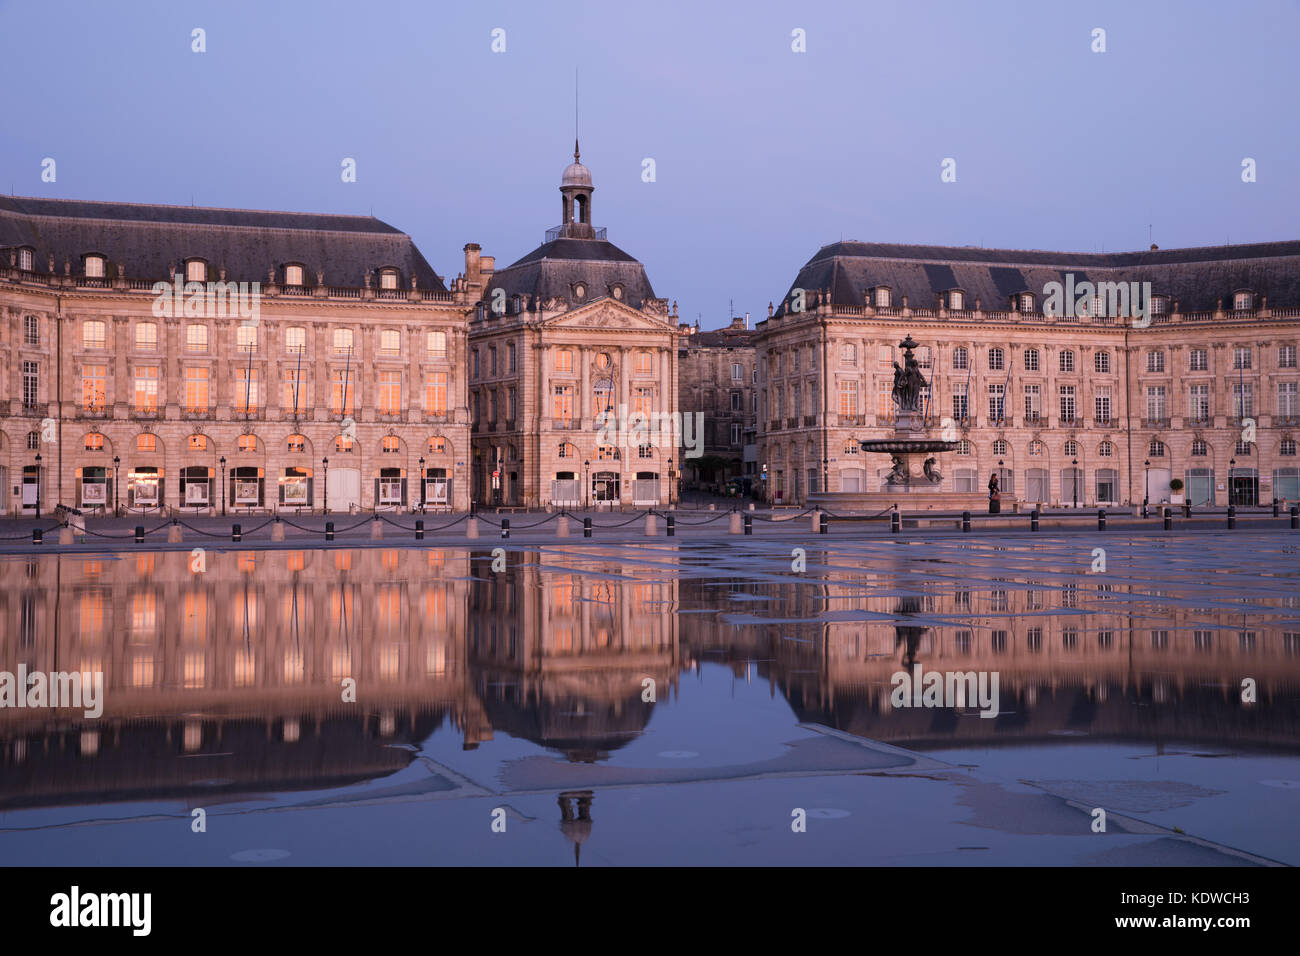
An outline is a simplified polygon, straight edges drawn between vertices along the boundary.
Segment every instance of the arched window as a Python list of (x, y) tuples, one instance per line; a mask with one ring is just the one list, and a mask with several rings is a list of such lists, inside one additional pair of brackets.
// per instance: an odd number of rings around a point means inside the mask
[(399, 275), (397, 270), (392, 268), (385, 268), (380, 271), (380, 289), (389, 290), (393, 290), (398, 288), (399, 280)]
[(956, 347), (953, 351), (953, 368), (963, 370), (968, 369), (969, 355), (968, 350), (964, 347)]
[(1042, 441), (1035, 440), (1030, 443), (1028, 451), (1030, 456), (1035, 457), (1041, 457), (1044, 453), (1045, 448)]
[(103, 435), (98, 433), (88, 433), (84, 438), (83, 446), (85, 451), (103, 451), (105, 446), (105, 439)]
[(1191, 450), (1191, 455), (1196, 456), (1204, 456), (1208, 455), (1208, 445), (1203, 439), (1196, 439), (1192, 441)]
[(1148, 452), (1148, 457), (1164, 457), (1166, 453), (1166, 447), (1164, 443), (1158, 439), (1154, 439), (1149, 443)]
[(395, 454), (400, 453), (400, 439), (394, 436), (385, 436), (381, 441), (381, 453)]
[(427, 447), (430, 454), (446, 454), (448, 451), (448, 444), (446, 439), (442, 436), (434, 436), (429, 439)]
[(1094, 354), (1094, 371), (1100, 373), (1110, 373), (1110, 352), (1104, 351), (1099, 351)]
[(296, 264), (285, 265), (284, 272), (286, 286), (303, 286), (303, 266)]
[(188, 436), (187, 445), (188, 450), (193, 451), (206, 451), (208, 446), (208, 441), (206, 436), (199, 434)]
[(1005, 440), (1000, 439), (993, 441), (992, 449), (993, 455), (1001, 457), (1007, 455), (1008, 451), (1008, 444)]
[(138, 436), (137, 441), (137, 449), (139, 452), (150, 453), (156, 452), (157, 448), (157, 436), (150, 433), (145, 433)]
[(207, 264), (205, 260), (201, 259), (188, 259), (185, 265), (187, 282), (207, 282)]
[(1040, 354), (1038, 350), (1033, 348), (1025, 349), (1024, 356), (1024, 367), (1025, 371), (1038, 372), (1040, 367)]
[(1065, 442), (1064, 449), (1064, 456), (1072, 458), (1077, 457), (1079, 453), (1079, 447), (1077, 442), (1073, 440), (1069, 440)]
[(1098, 456), (1105, 458), (1112, 457), (1114, 448), (1113, 444), (1108, 441), (1103, 441), (1098, 448)]
[(859, 454), (861, 446), (857, 440), (851, 439), (845, 441), (844, 450), (844, 454), (849, 455), (855, 455)]
[(306, 449), (306, 440), (304, 435), (289, 435), (286, 441), (286, 451), (291, 454), (298, 453), (305, 453)]
[(1023, 312), (1030, 312), (1034, 311), (1034, 297), (1032, 293), (1024, 293), (1019, 296), (1019, 309)]
[(243, 453), (257, 452), (257, 440), (255, 435), (240, 435), (237, 440), (237, 451)]
[(352, 453), (354, 449), (354, 442), (352, 438), (348, 436), (340, 435), (335, 440), (335, 444), (336, 452), (341, 453)]
[(951, 310), (964, 310), (964, 293), (959, 290), (953, 290), (948, 293), (948, 308)]
[(892, 296), (891, 290), (887, 287), (877, 287), (875, 290), (875, 306), (879, 308), (887, 308), (891, 306)]
[(999, 348), (990, 348), (988, 358), (988, 364), (989, 370), (999, 371), (1005, 369), (1005, 354), (1003, 349)]

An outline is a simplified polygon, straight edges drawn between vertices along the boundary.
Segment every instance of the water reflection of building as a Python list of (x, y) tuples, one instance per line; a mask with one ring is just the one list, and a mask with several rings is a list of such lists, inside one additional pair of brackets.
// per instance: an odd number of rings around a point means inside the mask
[(509, 576), (491, 574), (484, 560), (471, 589), (468, 657), (483, 707), (495, 727), (563, 753), (572, 761), (596, 761), (643, 732), (655, 705), (644, 699), (646, 678), (652, 679), (656, 699), (675, 686), (678, 670), (677, 617), (667, 611), (675, 606), (678, 583), (672, 576), (652, 581), (621, 578), (622, 564), (617, 561), (595, 573), (533, 563), (519, 564)]
[[(787, 697), (800, 719), (915, 748), (961, 745), (962, 741), (1016, 744), (1080, 733), (1098, 737), (1152, 741), (1174, 739), (1246, 746), (1300, 748), (1300, 628), (1293, 623), (1300, 596), (1280, 594), (1257, 603), (1275, 609), (1276, 624), (1256, 609), (1247, 620), (1240, 609), (1189, 606), (1167, 593), (1093, 581), (1038, 586), (1013, 572), (980, 588), (938, 582), (923, 586), (906, 614), (900, 615), (899, 582), (894, 571), (832, 573), (827, 580), (770, 584), (738, 579), (733, 588), (768, 600), (744, 603), (758, 618), (733, 625), (699, 615), (683, 616), (683, 656), (726, 662), (739, 677), (753, 669)], [(926, 670), (999, 672), (1002, 713), (995, 719), (980, 719), (974, 706), (960, 714), (951, 709), (891, 708), (891, 675), (900, 670), (908, 648)], [(682, 582), (683, 607), (696, 606), (728, 591), (697, 579)], [(1252, 706), (1241, 702), (1241, 680), (1254, 678), (1259, 700)], [(900, 644), (898, 621), (919, 632)]]

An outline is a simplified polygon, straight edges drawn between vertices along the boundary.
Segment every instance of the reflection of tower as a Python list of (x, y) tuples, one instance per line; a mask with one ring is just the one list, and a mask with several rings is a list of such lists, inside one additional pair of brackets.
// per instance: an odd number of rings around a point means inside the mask
[[(911, 667), (915, 662), (915, 656), (921, 637), (928, 628), (895, 624), (896, 635), (895, 646), (903, 645), (904, 649), (902, 664), (907, 667)], [(921, 610), (921, 602), (919, 597), (915, 596), (901, 597), (895, 613), (905, 615), (915, 614)]]
[(580, 865), (580, 848), (590, 835), (593, 823), (590, 812), (594, 796), (592, 790), (562, 792), (558, 798), (561, 815), (560, 829), (565, 836), (573, 842), (575, 855), (575, 866)]

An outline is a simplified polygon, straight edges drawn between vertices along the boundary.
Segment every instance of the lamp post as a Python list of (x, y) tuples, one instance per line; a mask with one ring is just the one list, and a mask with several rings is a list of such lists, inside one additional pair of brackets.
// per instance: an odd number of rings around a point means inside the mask
[(583, 507), (585, 511), (587, 507), (588, 479), (588, 472), (590, 464), (589, 460), (584, 460), (583, 502)]
[(828, 458), (823, 457), (822, 462), (822, 476), (821, 493), (826, 494), (829, 490), (829, 481)]
[(223, 518), (226, 514), (227, 500), (226, 477), (226, 459), (222, 455), (219, 460), (222, 476), (222, 512)]
[(35, 514), (36, 519), (40, 519), (41, 505), (40, 499), (41, 495), (41, 465), (42, 457), (39, 452), (35, 455), (36, 473), (36, 491)]
[(1004, 460), (1000, 458), (998, 461), (998, 474), (999, 494), (1003, 491), (1005, 486), (1004, 467)]
[(670, 456), (667, 461), (668, 470), (667, 474), (668, 482), (668, 503), (671, 508), (672, 504), (673, 486), (674, 482), (673, 473), (673, 460)]
[(1229, 464), (1228, 505), (1236, 504), (1236, 498), (1234, 477), (1235, 461), (1235, 457), (1231, 457)]
[(1144, 462), (1144, 490), (1143, 513), (1143, 517), (1147, 517), (1147, 510), (1149, 503), (1149, 470), (1150, 462), (1147, 458)]
[(328, 457), (322, 457), (323, 468), (324, 490), (322, 514), (328, 514)]
[(761, 466), (761, 489), (760, 500), (766, 502), (768, 499), (767, 474), (767, 464), (763, 463)]
[(119, 477), (120, 457), (115, 455), (113, 459), (114, 471), (114, 516), (118, 516), (119, 498)]
[(420, 505), (423, 512), (426, 506), (426, 496), (425, 491), (426, 487), (425, 468), (425, 460), (423, 456), (418, 459), (419, 467), (420, 493)]
[(1073, 507), (1077, 510), (1078, 504), (1078, 461), (1076, 457), (1072, 461), (1072, 479)]

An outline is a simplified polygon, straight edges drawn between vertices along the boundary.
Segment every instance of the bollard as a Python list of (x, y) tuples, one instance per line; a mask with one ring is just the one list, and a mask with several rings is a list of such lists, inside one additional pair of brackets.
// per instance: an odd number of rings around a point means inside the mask
[(962, 532), (967, 533), (971, 530), (971, 511), (962, 511), (962, 517), (961, 528)]
[(272, 526), (271, 540), (274, 542), (284, 542), (286, 534), (285, 526), (277, 517)]
[(466, 523), (466, 539), (479, 539), (478, 519), (476, 515), (471, 514)]
[(168, 543), (181, 543), (183, 540), (183, 532), (178, 522), (174, 519), (172, 524), (168, 530)]
[(1272, 502), (1273, 510), (1273, 517), (1275, 518), (1280, 517), (1280, 503), (1279, 499), (1275, 497)]
[(738, 535), (742, 533), (742, 521), (741, 514), (737, 512), (733, 512), (729, 519), (729, 534)]
[(1098, 530), (1102, 531), (1106, 530), (1106, 513), (1105, 509), (1099, 509), (1097, 518), (1098, 522)]
[(43, 543), (43, 531), (39, 528), (35, 528), (33, 531), (33, 543), (38, 545)]
[(715, 511), (716, 509), (716, 503), (710, 503), (709, 506), (708, 510), (711, 511)]
[(656, 536), (657, 532), (655, 514), (648, 512), (645, 517), (644, 528), (645, 536), (652, 537)]
[(811, 513), (811, 528), (813, 533), (819, 533), (821, 526), (821, 511), (818, 509), (813, 509)]
[(325, 541), (334, 541), (335, 529), (334, 522), (328, 520), (325, 524)]
[(568, 515), (563, 513), (557, 518), (556, 529), (556, 536), (559, 538), (568, 538), (570, 534), (570, 523)]
[(1235, 529), (1236, 525), (1236, 510), (1235, 505), (1229, 504), (1227, 511), (1227, 526), (1229, 530)]
[(666, 536), (671, 537), (675, 536), (675, 517), (669, 514), (666, 518)]
[[(236, 543), (241, 542), (242, 536), (241, 525), (237, 523), (232, 525), (231, 540)], [(142, 529), (138, 529), (138, 531), (142, 531)]]
[(1040, 527), (1040, 510), (1036, 505), (1031, 512), (1030, 519), (1030, 529), (1033, 533), (1039, 531)]
[(72, 545), (74, 542), (74, 536), (71, 526), (64, 526), (59, 529), (58, 538), (58, 544), (62, 546), (65, 545)]
[(143, 543), (145, 532), (143, 526), (136, 526), (134, 533), (134, 541), (138, 544)]
[(417, 519), (415, 523), (415, 536), (416, 540), (423, 540), (425, 535), (424, 524), (423, 519)]
[(1186, 499), (1183, 504), (1183, 514), (1184, 518), (1190, 518), (1192, 515), (1190, 501)]
[(501, 524), (501, 539), (508, 539), (510, 535), (510, 519), (506, 518), (503, 518)]
[(752, 535), (753, 531), (753, 516), (747, 513), (743, 517), (743, 535)]
[(896, 509), (890, 513), (890, 532), (896, 534), (901, 532), (901, 515)]
[(1164, 506), (1162, 509), (1163, 525), (1163, 530), (1168, 531), (1172, 529), (1172, 509), (1168, 506)]
[(1295, 530), (1300, 529), (1300, 505), (1292, 505), (1290, 509), (1290, 529)]
[(591, 538), (593, 525), (591, 517), (584, 517), (583, 522), (583, 534), (584, 538)]

